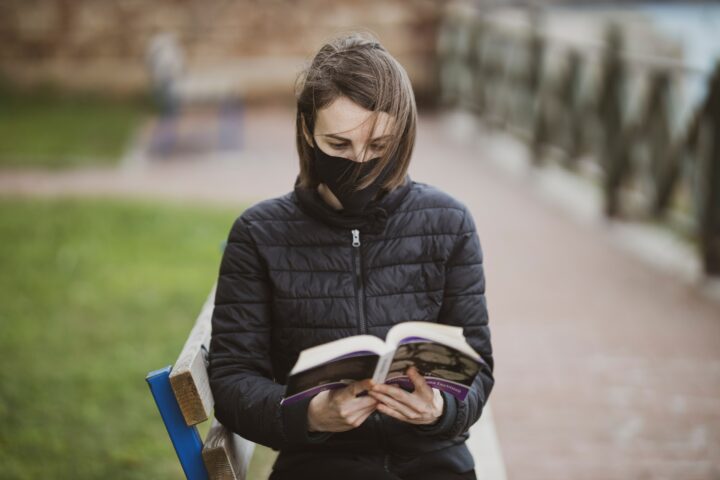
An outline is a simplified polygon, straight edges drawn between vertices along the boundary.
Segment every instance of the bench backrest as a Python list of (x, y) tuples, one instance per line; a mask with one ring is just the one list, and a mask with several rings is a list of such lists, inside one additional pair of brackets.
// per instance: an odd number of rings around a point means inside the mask
[[(250, 458), (254, 450), (255, 444), (231, 432), (212, 417), (214, 403), (207, 373), (207, 356), (211, 333), (211, 319), (214, 306), (215, 285), (206, 300), (191, 332), (175, 364), (149, 373), (146, 378), (186, 476), (189, 480), (220, 479), (246, 480)], [(197, 425), (212, 418), (212, 423), (204, 442), (200, 438)]]

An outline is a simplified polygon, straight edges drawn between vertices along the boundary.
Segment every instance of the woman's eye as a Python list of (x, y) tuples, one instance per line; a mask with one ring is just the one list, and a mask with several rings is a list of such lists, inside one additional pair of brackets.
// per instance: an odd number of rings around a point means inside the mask
[[(331, 142), (327, 143), (333, 148), (338, 149), (343, 149), (347, 147), (348, 145), (343, 143), (337, 144), (339, 143), (329, 143)], [(375, 150), (383, 150), (385, 147), (385, 145), (372, 145), (371, 148)]]

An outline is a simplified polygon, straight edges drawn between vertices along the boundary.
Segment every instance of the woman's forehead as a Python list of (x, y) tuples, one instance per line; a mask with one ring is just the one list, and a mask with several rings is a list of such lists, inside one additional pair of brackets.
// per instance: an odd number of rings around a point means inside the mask
[[(361, 141), (368, 137), (373, 122), (372, 112), (360, 106), (344, 96), (340, 96), (327, 106), (317, 111), (315, 134), (320, 135), (332, 134), (353, 140)], [(392, 117), (385, 112), (378, 112), (377, 123), (371, 137), (375, 138), (390, 133), (393, 126)]]

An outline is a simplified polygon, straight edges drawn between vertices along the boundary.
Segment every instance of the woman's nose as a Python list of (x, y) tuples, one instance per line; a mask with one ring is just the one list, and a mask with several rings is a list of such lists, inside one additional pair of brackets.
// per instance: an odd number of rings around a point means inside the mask
[(363, 158), (363, 154), (367, 152), (363, 152), (362, 148), (364, 147), (360, 146), (359, 147), (355, 147), (353, 151), (353, 157), (350, 159), (357, 162), (361, 162), (364, 161)]

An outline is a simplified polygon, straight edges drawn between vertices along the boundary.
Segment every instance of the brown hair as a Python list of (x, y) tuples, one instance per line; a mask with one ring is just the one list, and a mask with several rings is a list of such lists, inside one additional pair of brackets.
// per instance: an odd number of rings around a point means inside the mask
[[(311, 167), (313, 152), (303, 133), (303, 119), (307, 124), (308, 133), (313, 136), (317, 111), (327, 106), (340, 96), (345, 96), (360, 106), (373, 112), (370, 132), (374, 132), (379, 112), (386, 112), (391, 118), (393, 139), (388, 145), (377, 164), (358, 185), (358, 189), (363, 189), (372, 183), (391, 160), (396, 163), (380, 187), (389, 191), (402, 184), (408, 168), (415, 141), (417, 117), (417, 110), (411, 83), (405, 70), (397, 60), (388, 53), (373, 34), (365, 32), (353, 32), (334, 39), (322, 46), (309, 65), (300, 74), (296, 82), (295, 94), (297, 102), (296, 125), (296, 142), (300, 166), (299, 185), (303, 187), (316, 188), (320, 181), (315, 176)], [(353, 170), (353, 180), (357, 182), (360, 168)]]

